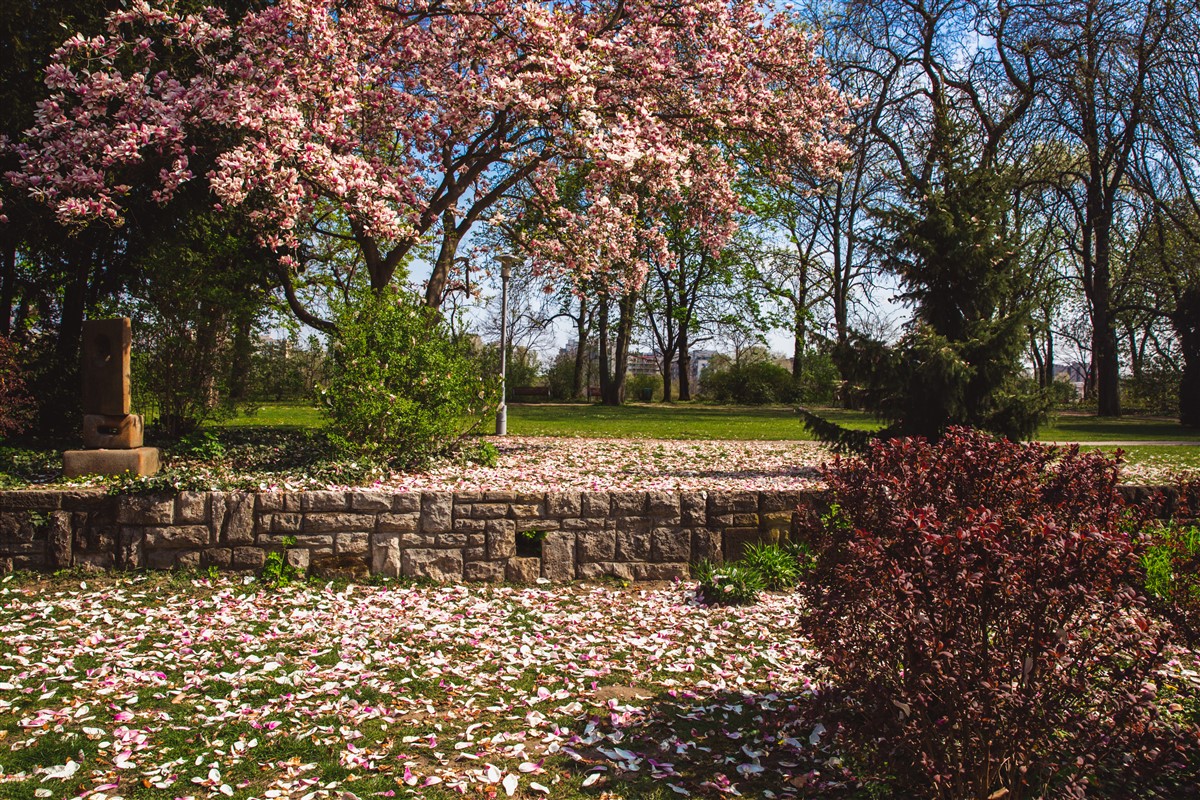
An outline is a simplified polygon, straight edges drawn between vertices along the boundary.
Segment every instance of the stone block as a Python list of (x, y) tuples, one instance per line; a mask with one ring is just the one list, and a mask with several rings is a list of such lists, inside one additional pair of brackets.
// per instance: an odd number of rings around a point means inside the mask
[(486, 528), (486, 521), (478, 519), (467, 519), (456, 516), (454, 523), (454, 531), (482, 535)]
[(64, 452), (64, 475), (69, 478), (87, 475), (121, 475), (128, 473), (138, 476), (154, 475), (159, 469), (159, 449), (152, 447), (141, 447), (133, 450), (106, 449), (102, 450), (70, 450)]
[(335, 491), (311, 491), (301, 494), (301, 510), (305, 512), (331, 512), (346, 511), (348, 505), (345, 492)]
[(560, 525), (563, 530), (570, 531), (583, 531), (594, 530), (599, 526), (605, 525), (606, 521), (594, 518), (590, 519), (568, 519), (560, 520)]
[(175, 521), (182, 524), (203, 524), (209, 522), (209, 494), (204, 492), (185, 491), (180, 493), (175, 500)]
[(264, 518), (264, 523), (268, 523), (270, 532), (286, 534), (291, 533), (298, 533), (301, 529), (303, 519), (303, 515), (298, 513), (276, 513)]
[(376, 530), (382, 533), (399, 533), (414, 532), (418, 530), (420, 519), (419, 513), (411, 512), (404, 513), (389, 513), (381, 514), (376, 517)]
[(446, 548), (457, 549), (463, 548), (467, 546), (469, 541), (469, 535), (461, 532), (446, 532), (448, 533), (428, 534), (422, 534), (430, 547), (446, 549)]
[(473, 582), (501, 582), (505, 579), (506, 571), (505, 561), (471, 561), (465, 564), (465, 580)]
[(771, 541), (769, 532), (762, 532), (757, 528), (739, 528), (735, 527), (725, 529), (723, 538), (722, 549), (725, 561), (737, 561), (743, 557), (747, 546)]
[(349, 493), (350, 507), (351, 511), (372, 513), (389, 512), (392, 508), (392, 499), (387, 493), (379, 491), (355, 491)]
[(201, 548), (207, 547), (210, 543), (210, 529), (206, 526), (176, 526), (172, 527), (151, 528), (146, 532), (145, 541), (145, 547), (151, 551), (164, 549)]
[(285, 558), (286, 564), (301, 574), (307, 574), (310, 564), (310, 550), (299, 548), (291, 548), (286, 551)]
[(635, 581), (671, 581), (688, 579), (690, 575), (689, 565), (685, 563), (638, 563), (632, 565), (633, 577)]
[(708, 512), (709, 516), (736, 514), (757, 514), (759, 502), (757, 493), (749, 492), (725, 491), (715, 491), (708, 493)]
[[(65, 491), (61, 493), (61, 507), (68, 511), (78, 511), (97, 512), (109, 510), (115, 506), (114, 499), (102, 488), (82, 489)], [(4, 507), (2, 501), (0, 501), (0, 508)]]
[(510, 504), (509, 511), (510, 516), (515, 519), (522, 520), (540, 519), (542, 516), (542, 504), (538, 504), (520, 503)]
[(646, 515), (647, 492), (612, 492), (611, 497), (610, 516), (636, 517)]
[(214, 566), (220, 569), (227, 569), (232, 565), (233, 552), (231, 548), (223, 547), (211, 547), (202, 551), (201, 560), (201, 566), (206, 567)]
[(350, 555), (312, 554), (310, 558), (309, 570), (312, 575), (322, 580), (337, 580), (357, 581), (362, 580), (369, 576), (370, 572), (366, 559), (359, 556)]
[(651, 539), (651, 560), (656, 563), (677, 562), (688, 563), (692, 557), (691, 549), (692, 539), (690, 530), (675, 528), (658, 528), (653, 531)]
[(515, 527), (511, 521), (493, 521), (488, 524), (486, 531), (486, 540), (487, 558), (493, 560), (510, 558), (516, 554), (516, 536)]
[(631, 582), (634, 578), (632, 565), (623, 563), (609, 562), (600, 562), (584, 563), (580, 562), (577, 567), (577, 577), (582, 580), (597, 580), (605, 578), (615, 578)]
[(163, 570), (172, 568), (175, 563), (176, 551), (170, 550), (154, 550), (146, 553), (145, 562), (146, 568), (157, 570)]
[(634, 530), (618, 530), (616, 534), (616, 553), (615, 560), (622, 561), (648, 561), (651, 557), (651, 535), (649, 530), (641, 529)]
[(581, 494), (582, 502), (582, 516), (586, 518), (594, 518), (607, 517), (609, 513), (610, 497), (607, 492), (585, 492)]
[(250, 546), (240, 546), (232, 548), (232, 563), (235, 568), (260, 570), (264, 565), (266, 553), (263, 548)]
[(175, 556), (174, 568), (182, 570), (195, 570), (199, 569), (201, 560), (201, 551), (195, 550), (189, 550), (185, 551), (178, 551)]
[(488, 491), (483, 493), (483, 500), (490, 503), (510, 503), (518, 500), (519, 494), (507, 491)]
[(421, 498), (421, 531), (428, 533), (440, 533), (452, 530), (453, 524), (453, 494), (446, 492), (423, 492)]
[(792, 529), (794, 512), (790, 511), (768, 512), (759, 515), (760, 527), (763, 531), (775, 532), (776, 540), (788, 538)]
[(481, 561), (486, 560), (487, 556), (486, 546), (482, 545), (472, 545), (464, 548), (464, 557), (467, 562)]
[(365, 532), (356, 532), (352, 533), (338, 533), (335, 539), (335, 553), (342, 554), (364, 555), (368, 553), (370, 541), (370, 534)]
[(218, 532), (218, 542), (230, 544), (248, 544), (254, 541), (254, 517), (255, 499), (253, 495), (245, 492), (232, 492), (228, 493), (214, 492), (211, 496), (212, 527)]
[(542, 542), (542, 552), (541, 565), (543, 577), (555, 582), (567, 582), (573, 580), (575, 576), (575, 533), (565, 532), (559, 532), (550, 532)]
[(119, 534), (118, 561), (117, 566), (124, 569), (139, 569), (146, 565), (145, 553), (145, 533), (143, 529), (134, 527), (122, 527)]
[(0, 512), (7, 512), (24, 510), (45, 511), (58, 510), (61, 506), (63, 494), (55, 491), (37, 490), (0, 491)]
[(69, 568), (72, 564), (72, 549), (73, 541), (72, 516), (69, 512), (61, 511), (51, 512), (46, 531), (46, 555), (48, 566), (55, 568)]
[(421, 506), (421, 494), (414, 492), (400, 492), (392, 495), (392, 511), (396, 513), (414, 513), (419, 511)]
[(813, 495), (820, 494), (820, 490), (803, 490), (799, 491), (765, 491), (759, 493), (759, 514), (769, 514), (783, 512), (791, 513), (801, 504), (811, 499)]
[(339, 513), (310, 513), (304, 515), (302, 530), (306, 533), (359, 532), (375, 530), (376, 519), (373, 515), (365, 514)]
[(460, 516), (464, 516), (474, 520), (484, 520), (499, 519), (507, 517), (510, 505), (506, 503), (477, 503), (467, 506), (460, 506)]
[(662, 491), (648, 492), (647, 499), (647, 513), (653, 517), (674, 517), (680, 515), (680, 497), (677, 493)]
[(616, 532), (611, 530), (602, 531), (581, 531), (577, 537), (577, 555), (580, 563), (610, 562), (615, 560), (616, 554)]
[(383, 536), (377, 535), (373, 537), (371, 546), (372, 572), (384, 576), (394, 578), (400, 576), (401, 564), (399, 538), (395, 536)]
[(723, 560), (722, 541), (722, 532), (700, 528), (691, 530), (692, 546), (692, 559), (697, 562), (708, 561), (720, 564)]
[(506, 580), (513, 583), (528, 584), (535, 583), (541, 576), (541, 558), (517, 557), (508, 560), (506, 568)]
[(551, 492), (546, 494), (546, 516), (554, 518), (577, 517), (581, 515), (582, 509), (582, 500), (580, 492)]
[(130, 414), (130, 351), (132, 340), (130, 319), (122, 318), (87, 320), (83, 323), (81, 340), (82, 372), (82, 407), (85, 414), (94, 414), (120, 416)]
[(462, 553), (454, 550), (421, 549), (415, 548), (402, 551), (402, 573), (405, 577), (426, 579), (438, 582), (460, 582), (464, 576), (464, 563)]
[(699, 527), (707, 525), (707, 497), (705, 492), (687, 492), (680, 495), (681, 519), (683, 525), (691, 527)]
[(144, 424), (142, 415), (132, 414), (113, 416), (97, 414), (84, 414), (83, 419), (82, 439), (86, 449), (134, 449), (144, 446)]
[(256, 508), (259, 513), (268, 513), (284, 511), (286, 506), (286, 495), (280, 491), (265, 491), (256, 493)]

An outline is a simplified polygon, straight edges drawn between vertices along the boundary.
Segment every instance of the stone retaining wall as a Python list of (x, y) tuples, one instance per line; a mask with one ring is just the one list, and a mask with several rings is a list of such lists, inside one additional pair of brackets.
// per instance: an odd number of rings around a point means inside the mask
[[(804, 499), (819, 500), (820, 492), (712, 492), (388, 493), (373, 491), (260, 492), (185, 492), (170, 496), (110, 496), (99, 490), (33, 490), (0, 492), (0, 574), (16, 569), (47, 570), (75, 567), (103, 569), (208, 568), (254, 571), (262, 568), (270, 551), (281, 552), (292, 567), (324, 576), (362, 577), (370, 573), (445, 581), (494, 581), (531, 582), (541, 577), (556, 582), (612, 576), (630, 580), (663, 580), (687, 576), (690, 563), (738, 558), (748, 543), (786, 539), (800, 522), (795, 510)], [(1159, 517), (1174, 513), (1174, 491), (1165, 488), (1129, 486), (1121, 488), (1129, 502), (1149, 506)]]
[(0, 491), (0, 571), (86, 567), (101, 569), (180, 568), (261, 569), (270, 551), (282, 552), (292, 566), (318, 574), (360, 577), (368, 573), (449, 581), (565, 581), (610, 575), (630, 580), (660, 580), (687, 576), (691, 562), (738, 557), (748, 542), (786, 539), (794, 524), (794, 511), (806, 492), (739, 492), (393, 493), (372, 491), (260, 492), (185, 492), (172, 496), (112, 496), (89, 490)]

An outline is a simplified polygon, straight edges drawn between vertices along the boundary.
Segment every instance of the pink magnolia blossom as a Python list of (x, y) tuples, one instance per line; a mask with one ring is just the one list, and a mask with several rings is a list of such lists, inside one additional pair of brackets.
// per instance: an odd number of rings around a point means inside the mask
[[(706, 243), (717, 248), (729, 237), (738, 201), (732, 183), (751, 149), (756, 168), (769, 177), (799, 163), (820, 174), (833, 171), (846, 150), (833, 140), (846, 108), (814, 54), (814, 38), (785, 13), (766, 14), (748, 0), (691, 0), (665, 5), (650, 0), (527, 2), (504, 0), (282, 0), (233, 24), (215, 9), (183, 14), (169, 2), (137, 1), (111, 16), (105, 36), (71, 36), (55, 54), (44, 78), (51, 93), (17, 151), (23, 168), (7, 178), (44, 202), (68, 225), (103, 220), (118, 225), (133, 194), (166, 203), (188, 182), (204, 178), (220, 206), (241, 208), (282, 259), (334, 221), (356, 244), (376, 289), (387, 284), (419, 244), (441, 246), (428, 296), (442, 290), (461, 237), (494, 210), (538, 220), (529, 253), (544, 267), (581, 273), (617, 267), (636, 285), (644, 273), (646, 252), (665, 246), (657, 220), (663, 208), (689, 194), (698, 220), (710, 220)], [(583, 176), (581, 203), (569, 208), (557, 197), (556, 180), (568, 168)]]

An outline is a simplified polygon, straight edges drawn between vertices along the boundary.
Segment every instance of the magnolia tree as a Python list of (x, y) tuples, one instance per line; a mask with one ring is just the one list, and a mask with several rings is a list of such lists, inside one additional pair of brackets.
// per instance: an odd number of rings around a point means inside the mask
[[(459, 244), (471, 226), (496, 215), (537, 217), (542, 234), (528, 237), (529, 257), (542, 269), (576, 273), (615, 270), (640, 283), (650, 253), (666, 248), (658, 220), (662, 210), (689, 194), (700, 219), (730, 220), (739, 203), (731, 184), (751, 144), (756, 168), (767, 181), (788, 174), (797, 163), (817, 172), (831, 172), (846, 153), (835, 140), (846, 107), (814, 54), (814, 38), (785, 13), (766, 14), (744, 0), (553, 0), (282, 0), (231, 25), (217, 9), (184, 14), (169, 3), (139, 1), (110, 17), (106, 36), (70, 38), (54, 56), (45, 78), (52, 95), (40, 106), (36, 125), (16, 147), (23, 168), (7, 177), (49, 205), (70, 226), (105, 220), (119, 225), (130, 203), (144, 196), (165, 204), (188, 182), (206, 180), (216, 204), (242, 209), (285, 266), (316, 236), (341, 237), (355, 246), (374, 289), (386, 287), (420, 247), (430, 247), (434, 266), (425, 301), (440, 304)], [(559, 175), (568, 168), (583, 176), (582, 201), (563, 204), (558, 196)], [(706, 226), (706, 244), (716, 249), (731, 235), (731, 223)]]

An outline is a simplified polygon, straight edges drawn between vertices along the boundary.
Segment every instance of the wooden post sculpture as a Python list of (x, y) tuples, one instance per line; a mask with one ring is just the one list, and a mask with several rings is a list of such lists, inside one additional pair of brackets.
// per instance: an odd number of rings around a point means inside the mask
[(116, 475), (127, 473), (144, 476), (156, 473), (159, 467), (159, 452), (157, 448), (143, 447), (143, 419), (141, 415), (131, 414), (130, 368), (131, 324), (128, 318), (85, 321), (82, 334), (83, 430), (84, 450), (65, 451), (64, 456), (64, 472), (67, 477), (95, 474)]

